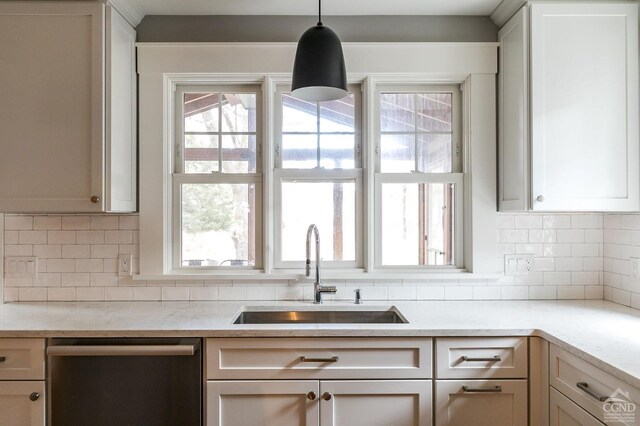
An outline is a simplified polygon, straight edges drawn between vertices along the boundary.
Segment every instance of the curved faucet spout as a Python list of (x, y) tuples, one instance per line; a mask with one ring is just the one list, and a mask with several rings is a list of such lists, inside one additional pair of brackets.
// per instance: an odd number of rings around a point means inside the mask
[(312, 234), (315, 234), (315, 243), (316, 265), (316, 282), (320, 283), (320, 240), (318, 228), (315, 224), (311, 224), (308, 229), (307, 233), (306, 242), (306, 277), (310, 276), (311, 258), (310, 260), (311, 240)]
[(306, 240), (306, 255), (305, 274), (308, 278), (310, 274), (311, 263), (310, 254), (312, 233), (315, 237), (315, 250), (316, 258), (315, 271), (316, 273), (314, 285), (314, 303), (317, 304), (322, 303), (322, 293), (334, 293), (337, 291), (335, 286), (322, 286), (320, 279), (320, 241), (319, 232), (315, 224), (311, 224), (308, 229)]

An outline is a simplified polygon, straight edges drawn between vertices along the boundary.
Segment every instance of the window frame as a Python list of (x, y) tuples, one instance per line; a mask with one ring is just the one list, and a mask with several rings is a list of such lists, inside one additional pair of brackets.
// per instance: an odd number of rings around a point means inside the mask
[[(229, 84), (222, 82), (209, 82), (205, 84), (177, 84), (174, 93), (174, 107), (172, 117), (174, 128), (174, 135), (172, 147), (172, 157), (170, 178), (171, 194), (171, 267), (172, 271), (185, 272), (231, 271), (236, 270), (250, 271), (263, 269), (264, 262), (263, 245), (263, 225), (264, 221), (263, 206), (263, 157), (262, 153), (263, 139), (263, 120), (265, 113), (262, 99), (263, 91), (262, 85), (254, 83), (238, 84)], [(182, 193), (181, 188), (183, 184), (254, 184), (255, 192), (255, 233), (254, 237), (255, 255), (254, 265), (238, 266), (182, 266)], [(184, 173), (185, 150), (184, 137), (184, 93), (245, 93), (256, 94), (256, 171), (252, 173), (228, 173), (222, 172), (222, 163), (219, 164), (219, 170), (209, 173)], [(218, 140), (218, 148), (222, 153), (222, 140)], [(222, 136), (222, 123), (218, 123), (220, 127), (218, 133)]]
[[(304, 268), (304, 261), (290, 261), (282, 260), (282, 236), (280, 231), (282, 227), (282, 182), (296, 180), (300, 182), (336, 182), (355, 181), (355, 259), (351, 261), (322, 261), (323, 268), (327, 269), (364, 271), (364, 222), (357, 219), (364, 217), (364, 195), (366, 191), (364, 184), (363, 130), (364, 114), (363, 85), (355, 83), (348, 84), (348, 93), (354, 93), (354, 169), (327, 169), (320, 167), (302, 169), (288, 168), (282, 168), (282, 159), (283, 111), (282, 95), (290, 92), (290, 81), (281, 80), (271, 86), (273, 93), (273, 101), (272, 105), (274, 133), (273, 148), (269, 154), (273, 160), (272, 179), (271, 189), (273, 198), (273, 231), (271, 236), (273, 240), (273, 269), (281, 271)], [(322, 241), (330, 241), (326, 233), (321, 235)], [(300, 245), (300, 251), (304, 251), (304, 246)]]
[[(461, 271), (465, 269), (465, 234), (470, 231), (464, 227), (465, 217), (468, 213), (466, 209), (464, 161), (463, 132), (463, 122), (462, 87), (458, 85), (444, 85), (424, 83), (413, 84), (393, 83), (377, 83), (374, 90), (371, 112), (375, 150), (375, 169), (373, 174), (374, 188), (373, 214), (374, 222), (374, 256), (373, 269), (382, 271), (386, 270), (419, 271)], [(383, 183), (405, 183), (409, 184), (450, 183), (454, 184), (454, 216), (453, 220), (454, 261), (454, 265), (386, 265), (382, 263), (382, 203), (382, 187)], [(451, 133), (452, 137), (451, 149), (452, 167), (452, 173), (427, 173), (414, 171), (407, 173), (399, 173), (381, 172), (381, 159), (382, 155), (381, 144), (381, 124), (380, 95), (386, 93), (452, 93), (452, 121), (451, 132), (415, 132), (413, 133), (436, 134)], [(418, 161), (417, 152), (418, 148), (416, 143), (416, 162)]]

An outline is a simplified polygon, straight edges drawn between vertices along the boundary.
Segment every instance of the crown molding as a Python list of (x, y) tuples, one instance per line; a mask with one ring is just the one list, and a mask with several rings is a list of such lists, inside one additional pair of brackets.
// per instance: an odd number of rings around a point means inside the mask
[(496, 8), (493, 12), (490, 17), (495, 24), (500, 28), (523, 6), (527, 3), (527, 0), (502, 0), (500, 4)]
[(141, 21), (144, 17), (144, 14), (140, 11), (128, 0), (109, 0), (106, 2), (113, 7), (135, 28)]

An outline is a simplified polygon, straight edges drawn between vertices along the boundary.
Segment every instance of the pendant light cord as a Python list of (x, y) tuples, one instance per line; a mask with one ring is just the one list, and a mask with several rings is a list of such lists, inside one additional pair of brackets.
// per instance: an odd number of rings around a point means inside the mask
[(321, 0), (319, 0), (318, 15), (318, 21), (317, 25), (319, 26), (321, 26), (323, 25), (321, 21)]

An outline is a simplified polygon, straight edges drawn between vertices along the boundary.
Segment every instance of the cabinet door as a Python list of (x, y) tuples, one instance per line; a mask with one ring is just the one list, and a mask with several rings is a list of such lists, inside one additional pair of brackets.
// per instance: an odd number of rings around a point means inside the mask
[(550, 426), (602, 426), (603, 424), (584, 410), (553, 388), (550, 388)]
[(640, 204), (638, 109), (638, 5), (633, 3), (603, 4), (532, 4), (531, 9), (531, 24), (532, 206), (533, 210), (578, 211), (638, 211)]
[(523, 426), (527, 425), (527, 380), (436, 380), (436, 426)]
[(320, 387), (320, 426), (427, 426), (432, 424), (432, 380), (422, 380), (406, 381), (322, 381)]
[(318, 426), (318, 399), (319, 385), (318, 381), (207, 381), (207, 426)]
[(104, 5), (98, 3), (0, 2), (0, 118), (0, 194), (0, 211), (11, 212), (49, 211), (70, 212), (86, 212), (101, 211), (103, 207), (103, 167)]
[(106, 174), (106, 210), (110, 212), (131, 212), (136, 210), (137, 200), (136, 190), (137, 178), (136, 172), (137, 152), (136, 146), (137, 134), (136, 120), (137, 114), (136, 60), (135, 51), (136, 32), (126, 20), (112, 7), (108, 6), (106, 10), (106, 27), (107, 31), (106, 54), (106, 154), (105, 162)]
[(45, 426), (45, 386), (43, 381), (5, 381), (0, 383), (0, 425), (5, 426)]
[(524, 6), (500, 31), (499, 36), (500, 50), (498, 85), (499, 107), (498, 131), (499, 191), (499, 211), (526, 211), (528, 207), (529, 165), (529, 149), (529, 99), (528, 92), (529, 88), (528, 71), (529, 62), (528, 35), (528, 7)]

